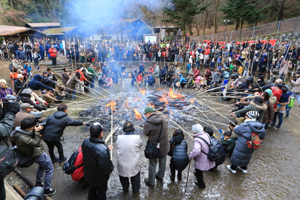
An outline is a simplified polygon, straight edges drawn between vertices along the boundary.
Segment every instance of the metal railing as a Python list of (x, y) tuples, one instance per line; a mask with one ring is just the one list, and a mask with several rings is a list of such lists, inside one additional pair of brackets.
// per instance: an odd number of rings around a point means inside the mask
[(269, 23), (257, 26), (249, 27), (238, 30), (223, 32), (222, 32), (215, 34), (206, 35), (194, 37), (190, 37), (190, 40), (199, 40), (201, 41), (206, 40), (210, 40), (214, 39), (217, 41), (230, 41), (234, 40), (236, 41), (254, 39), (258, 37), (262, 37), (279, 34), (300, 30), (300, 17), (295, 18)]

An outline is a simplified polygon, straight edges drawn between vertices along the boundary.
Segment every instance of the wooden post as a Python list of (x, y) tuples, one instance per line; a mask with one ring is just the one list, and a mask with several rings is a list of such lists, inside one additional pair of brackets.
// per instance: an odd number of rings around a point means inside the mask
[(77, 63), (76, 59), (77, 59), (76, 51), (75, 47), (76, 43), (75, 39), (73, 36), (74, 48), (74, 55), (75, 59), (74, 57), (75, 63), (75, 67), (77, 70)]

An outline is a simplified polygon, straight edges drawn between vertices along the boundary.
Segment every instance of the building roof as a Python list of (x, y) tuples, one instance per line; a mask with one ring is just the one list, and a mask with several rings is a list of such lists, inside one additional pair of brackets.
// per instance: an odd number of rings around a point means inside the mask
[(15, 26), (0, 25), (0, 36), (9, 36), (24, 32), (32, 30), (31, 28), (30, 28)]
[(74, 29), (78, 27), (74, 26), (72, 27), (66, 27), (54, 28), (50, 28), (46, 30), (45, 30), (41, 32), (47, 35), (64, 35), (63, 31), (64, 32), (67, 33), (74, 30)]
[(60, 23), (27, 23), (26, 25), (33, 28), (44, 27), (60, 27)]

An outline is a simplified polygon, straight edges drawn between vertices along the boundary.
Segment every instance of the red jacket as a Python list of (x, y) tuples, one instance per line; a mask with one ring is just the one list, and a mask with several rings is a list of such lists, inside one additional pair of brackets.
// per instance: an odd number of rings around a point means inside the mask
[(151, 67), (147, 70), (149, 70), (150, 74), (152, 74), (154, 70), (154, 69), (155, 68)]
[[(84, 166), (81, 166), (72, 173), (71, 176), (74, 181), (78, 181), (81, 180), (82, 176), (83, 178), (84, 172)], [(83, 155), (81, 149), (82, 151), (82, 147), (81, 147), (77, 150), (80, 151), (78, 154), (74, 164), (75, 168), (76, 167), (80, 165), (83, 164)]]
[(142, 81), (143, 78), (142, 75), (138, 75), (137, 80), (138, 82)]
[(82, 81), (87, 80), (82, 71), (80, 70), (76, 70), (75, 73), (78, 72), (80, 73), (81, 77), (80, 76), (80, 81)]
[(210, 54), (210, 50), (211, 49), (207, 48), (205, 50), (205, 55), (209, 55)]
[(50, 56), (52, 57), (56, 57), (57, 55), (57, 50), (54, 48), (50, 48), (49, 51)]
[(277, 101), (274, 105), (274, 109), (278, 108), (277, 107), (277, 103), (281, 97), (282, 93), (282, 90), (276, 90), (278, 91), (274, 91), (273, 94), (273, 95), (277, 97)]

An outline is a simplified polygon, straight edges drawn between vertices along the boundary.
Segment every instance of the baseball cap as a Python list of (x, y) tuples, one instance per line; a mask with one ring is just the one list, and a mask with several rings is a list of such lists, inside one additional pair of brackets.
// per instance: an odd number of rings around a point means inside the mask
[(151, 106), (147, 106), (144, 111), (143, 113), (144, 115), (148, 113), (152, 113), (156, 111), (156, 109), (155, 108)]
[(21, 105), (21, 109), (24, 110), (28, 108), (34, 108), (34, 106), (33, 106), (28, 103), (24, 103), (22, 104)]

